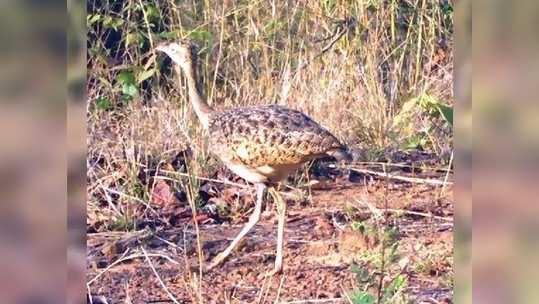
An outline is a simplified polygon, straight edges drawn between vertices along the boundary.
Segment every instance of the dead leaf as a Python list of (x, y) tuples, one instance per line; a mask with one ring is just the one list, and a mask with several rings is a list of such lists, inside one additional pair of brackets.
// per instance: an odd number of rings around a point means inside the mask
[(152, 190), (152, 196), (151, 203), (159, 207), (164, 207), (168, 205), (175, 204), (175, 198), (174, 194), (171, 190), (169, 185), (163, 180), (159, 180)]
[(199, 224), (201, 224), (205, 222), (209, 219), (210, 219), (209, 215), (205, 213), (201, 213), (203, 214), (197, 214), (195, 218), (195, 221)]

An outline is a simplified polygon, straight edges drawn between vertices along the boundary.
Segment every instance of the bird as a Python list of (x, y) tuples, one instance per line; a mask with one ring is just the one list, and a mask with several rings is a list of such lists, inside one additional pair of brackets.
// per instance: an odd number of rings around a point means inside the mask
[(274, 275), (283, 272), (283, 258), (284, 232), (286, 216), (286, 203), (279, 194), (275, 186), (305, 163), (318, 158), (330, 156), (339, 161), (350, 161), (351, 157), (347, 147), (325, 128), (300, 111), (275, 104), (235, 107), (218, 111), (207, 104), (203, 96), (197, 74), (197, 63), (198, 57), (196, 44), (189, 40), (183, 40), (159, 43), (155, 49), (167, 55), (172, 60), (176, 73), (183, 73), (187, 83), (188, 97), (197, 117), (209, 138), (209, 151), (219, 158), (226, 167), (245, 180), (255, 185), (256, 197), (254, 209), (248, 221), (238, 234), (224, 250), (213, 258), (204, 270), (208, 271), (218, 266), (227, 258), (240, 242), (260, 220), (264, 195), (266, 190), (272, 196), (276, 205), (278, 221), (277, 226), (277, 245), (274, 266), (267, 274)]

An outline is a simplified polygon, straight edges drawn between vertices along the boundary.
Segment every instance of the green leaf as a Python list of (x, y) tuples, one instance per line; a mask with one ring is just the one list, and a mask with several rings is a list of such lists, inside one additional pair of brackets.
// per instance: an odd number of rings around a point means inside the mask
[(353, 273), (356, 273), (360, 271), (361, 271), (361, 270), (357, 264), (353, 263), (351, 265), (351, 269), (349, 270)]
[(135, 82), (135, 78), (132, 72), (128, 71), (122, 71), (117, 75), (116, 80), (121, 84), (134, 84)]
[(399, 232), (397, 228), (392, 227), (385, 230), (384, 233), (383, 238), (384, 236), (384, 242), (387, 246), (391, 246), (397, 241), (399, 236)]
[(140, 83), (154, 75), (154, 74), (156, 70), (152, 68), (153, 69), (151, 69), (144, 71), (143, 71), (137, 75), (137, 82)]
[(98, 14), (94, 14), (92, 15), (88, 15), (87, 18), (87, 22), (88, 26), (90, 26), (94, 24), (96, 22), (100, 21), (102, 16)]
[(414, 135), (406, 139), (401, 147), (404, 150), (412, 150), (417, 149), (420, 145), (422, 137), (422, 135)]
[(144, 37), (139, 33), (128, 33), (126, 36), (126, 43), (129, 45), (135, 44), (139, 44), (144, 41)]
[(361, 283), (365, 283), (369, 281), (371, 278), (371, 277), (367, 268), (365, 267), (361, 267), (354, 263), (351, 266), (351, 272), (355, 274), (356, 274), (356, 278), (357, 282)]
[(365, 226), (362, 222), (358, 221), (354, 221), (353, 223), (352, 221), (351, 227), (354, 231), (358, 231), (362, 233), (365, 231)]
[(212, 40), (213, 42), (213, 37), (212, 33), (207, 31), (201, 30), (195, 30), (189, 33), (189, 37), (197, 41), (205, 44), (206, 45), (211, 45)]
[(114, 18), (110, 16), (106, 16), (103, 20), (103, 26), (106, 28), (111, 28), (115, 30), (119, 29), (117, 28), (124, 24), (124, 20), (120, 18)]
[(391, 245), (391, 249), (388, 255), (388, 261), (392, 263), (395, 262), (398, 257), (397, 251), (398, 249), (399, 244), (400, 243), (396, 242), (395, 243)]
[(438, 104), (437, 107), (438, 110), (446, 122), (448, 122), (451, 127), (453, 126), (453, 108), (449, 106), (442, 104)]
[(175, 39), (180, 37), (180, 32), (177, 30), (173, 30), (175, 31), (168, 31), (162, 32), (157, 34), (158, 37), (165, 39)]
[(103, 24), (106, 28), (110, 28), (112, 23), (112, 17), (110, 16), (105, 16), (103, 19)]
[(122, 86), (122, 93), (125, 95), (132, 97), (136, 96), (138, 93), (138, 89), (134, 84), (130, 83), (124, 83)]
[(97, 108), (103, 110), (109, 110), (113, 108), (112, 102), (106, 97), (100, 97), (96, 99), (95, 103)]
[(401, 275), (397, 275), (385, 289), (384, 292), (384, 299), (387, 301), (391, 299), (395, 294), (401, 290), (406, 287), (407, 282), (407, 278), (404, 275), (400, 274)]
[(156, 21), (158, 21), (160, 17), (160, 13), (156, 6), (152, 4), (149, 4), (146, 8), (146, 13), (148, 18), (151, 22)]
[[(453, 108), (440, 102), (438, 99), (431, 95), (427, 94), (424, 94), (412, 99), (405, 104), (402, 109), (401, 113), (404, 111), (408, 103), (416, 103), (426, 112), (433, 118), (437, 118), (441, 116), (452, 128), (453, 124)], [(399, 114), (396, 118), (401, 114)]]
[(124, 24), (124, 20), (120, 18), (115, 18), (113, 23), (112, 25), (115, 30), (119, 29), (117, 28), (123, 25)]
[(375, 303), (375, 297), (367, 292), (359, 290), (355, 290), (351, 292), (348, 292), (347, 295), (353, 304), (371, 304)]
[(450, 3), (446, 3), (442, 5), (442, 10), (444, 13), (445, 14), (449, 14), (453, 12), (453, 8)]

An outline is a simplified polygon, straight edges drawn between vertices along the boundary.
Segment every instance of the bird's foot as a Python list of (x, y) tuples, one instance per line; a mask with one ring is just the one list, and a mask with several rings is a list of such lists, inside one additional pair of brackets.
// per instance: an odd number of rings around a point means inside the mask
[(265, 277), (272, 277), (279, 274), (282, 274), (283, 271), (282, 266), (278, 267), (277, 265), (273, 270), (266, 272)]
[(220, 253), (211, 260), (211, 261), (206, 268), (208, 269), (206, 270), (210, 270), (214, 268), (223, 263), (226, 258), (227, 258), (229, 254), (230, 253), (225, 251)]
[(197, 263), (198, 264), (192, 265), (189, 268), (189, 269), (191, 273), (198, 273), (202, 272), (204, 274), (208, 273), (210, 271), (216, 267), (222, 262), (215, 259), (214, 259), (208, 264), (204, 264), (204, 263), (201, 265)]
[(198, 264), (196, 265), (192, 265), (189, 270), (193, 273), (197, 273), (201, 271), (202, 269), (202, 273), (206, 273), (210, 271), (218, 266), (223, 262), (226, 257), (221, 254), (218, 254), (214, 259), (213, 258), (209, 264), (202, 264), (202, 266)]

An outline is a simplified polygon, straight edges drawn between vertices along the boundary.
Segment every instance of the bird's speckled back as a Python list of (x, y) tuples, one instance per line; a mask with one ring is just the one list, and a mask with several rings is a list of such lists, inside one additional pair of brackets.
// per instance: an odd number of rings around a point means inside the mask
[(254, 168), (263, 166), (297, 164), (319, 157), (329, 152), (345, 150), (345, 148), (331, 133), (301, 112), (277, 105), (242, 107), (220, 112), (213, 112), (209, 120), (210, 150), (224, 161), (230, 163), (240, 164)]

